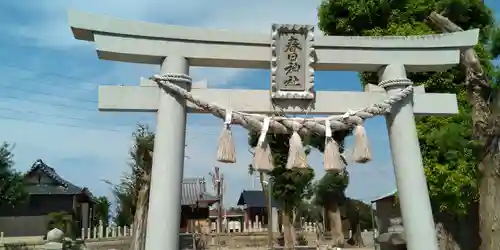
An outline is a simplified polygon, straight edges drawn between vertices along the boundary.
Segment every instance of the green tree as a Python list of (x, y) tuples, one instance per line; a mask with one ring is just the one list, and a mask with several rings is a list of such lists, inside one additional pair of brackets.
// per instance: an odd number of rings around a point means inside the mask
[(346, 203), (351, 204), (354, 209), (358, 211), (359, 217), (359, 221), (360, 229), (363, 230), (372, 230), (374, 225), (373, 226), (372, 213), (375, 212), (373, 208), (369, 205), (359, 200), (353, 199), (348, 197)]
[(119, 183), (117, 184), (108, 183), (112, 185), (112, 190), (117, 202), (116, 213), (115, 212), (114, 222), (119, 226), (128, 226), (133, 224), (135, 213), (137, 209), (137, 203), (140, 191), (144, 185), (149, 183), (149, 175), (152, 165), (151, 159), (145, 159), (145, 151), (152, 152), (154, 141), (154, 133), (150, 131), (147, 125), (139, 124), (137, 130), (133, 134), (134, 140), (134, 144), (130, 152), (130, 160), (128, 164), (130, 168), (129, 172), (124, 173)]
[[(271, 150), (274, 168), (269, 174), (272, 184), (272, 196), (280, 203), (283, 222), (285, 242), (285, 248), (292, 248), (295, 244), (295, 231), (293, 226), (296, 215), (296, 208), (303, 200), (308, 199), (312, 196), (312, 191), (311, 182), (314, 177), (314, 172), (312, 168), (303, 169), (299, 171), (286, 169), (286, 164), (288, 155), (289, 147), (288, 143), (291, 135), (287, 134), (268, 134), (266, 138)], [(250, 132), (248, 142), (251, 147), (256, 147), (259, 135), (256, 133)]]
[[(493, 174), (499, 165), (498, 146), (492, 151), (493, 142), (497, 142), (496, 120), (489, 121), (488, 117), (497, 118), (491, 114), (490, 106), (484, 104), (492, 95), (490, 89), (473, 84), (476, 78), (485, 77), (490, 81), (485, 85), (496, 85), (498, 71), (490, 61), (498, 56), (500, 41), (492, 12), (481, 0), (408, 0), (402, 1), (380, 0), (324, 0), (319, 8), (319, 28), (329, 35), (370, 36), (393, 35), (419, 35), (436, 33), (429, 24), (428, 17), (433, 12), (441, 13), (463, 29), (481, 28), (480, 42), (475, 48), (480, 60), (484, 74), (477, 74), (473, 77), (458, 66), (445, 72), (409, 74), (408, 77), (417, 85), (424, 85), (427, 92), (443, 92), (456, 93), (458, 98), (460, 114), (452, 117), (426, 117), (417, 119), (417, 125), (431, 199), (433, 204), (436, 220), (441, 228), (440, 232), (441, 246), (447, 249), (477, 249), (477, 230), (478, 214), (474, 210), (479, 195), (483, 204), (492, 204), (484, 207), (480, 217), (482, 226), (480, 230), (482, 241), (481, 250), (500, 248), (500, 231), (491, 229), (500, 226), (494, 219), (499, 217), (496, 206), (500, 194), (497, 190), (500, 184), (499, 176)], [(378, 82), (376, 75), (372, 73), (361, 73), (362, 84)], [(490, 189), (485, 188), (478, 194), (478, 186), (489, 185)], [(469, 66), (467, 72), (474, 73)]]
[(128, 179), (122, 178), (121, 182), (112, 187), (115, 200), (117, 202), (115, 210), (115, 215), (113, 218), (114, 223), (118, 226), (130, 226), (133, 222), (133, 216), (135, 212), (136, 203), (134, 195), (135, 189), (131, 184)]
[[(327, 173), (316, 183), (314, 192), (315, 196), (315, 203), (323, 207), (327, 216), (326, 220), (329, 224), (329, 229), (332, 234), (332, 246), (342, 246), (344, 243), (344, 238), (342, 225), (341, 208), (345, 209), (347, 217), (353, 233), (351, 238), (348, 241), (349, 244), (361, 247), (364, 245), (361, 235), (361, 215), (356, 203), (353, 200), (346, 197), (345, 191), (349, 183), (349, 175), (347, 169), (344, 168), (343, 172), (339, 173)], [(324, 154), (325, 136), (313, 136), (307, 137), (307, 143)], [(333, 138), (339, 145), (340, 153), (344, 153), (344, 147), (345, 137), (352, 134), (352, 130), (346, 130), (342, 131), (334, 131)]]
[[(323, 220), (322, 215), (323, 211), (322, 207), (314, 203), (314, 197), (310, 200), (306, 200), (301, 202), (301, 203), (297, 208), (297, 217), (299, 218), (303, 218), (303, 222), (312, 222), (321, 223)], [(312, 185), (315, 186), (315, 184)]]
[(106, 227), (109, 225), (110, 213), (111, 202), (109, 200), (106, 196), (99, 196), (101, 197), (97, 197), (96, 196), (94, 209), (95, 213), (95, 218), (94, 225), (96, 225), (102, 222), (104, 227)]
[(4, 142), (0, 147), (0, 207), (7, 206), (14, 207), (26, 200), (27, 194), (24, 189), (23, 176), (22, 174), (14, 170), (14, 164), (12, 151), (12, 147), (8, 143)]
[(373, 224), (372, 215), (373, 209), (368, 205), (361, 201), (347, 197), (345, 192), (349, 182), (349, 176), (346, 168), (342, 173), (326, 173), (315, 185), (315, 193), (313, 201), (319, 207), (324, 208), (325, 223), (327, 221), (329, 231), (332, 232), (332, 241), (333, 245), (341, 245), (344, 237), (343, 233), (345, 230), (340, 225), (344, 225), (343, 220), (347, 219), (351, 228), (352, 232), (351, 238), (346, 242), (350, 245), (359, 247), (363, 247), (364, 243), (361, 234), (362, 230), (369, 230), (373, 229)]
[(71, 214), (65, 211), (61, 211), (59, 212), (55, 212), (48, 214), (49, 221), (48, 224), (48, 230), (50, 230), (56, 228), (64, 232), (65, 237), (75, 238), (77, 233), (76, 224)]
[(344, 243), (344, 237), (342, 225), (341, 211), (340, 207), (344, 205), (347, 198), (345, 195), (345, 190), (349, 183), (348, 171), (344, 170), (343, 172), (337, 173), (330, 172), (325, 174), (317, 183), (315, 187), (315, 203), (321, 206), (325, 209), (326, 220), (329, 226), (329, 230), (332, 234), (332, 247), (343, 247)]
[(230, 213), (236, 213), (243, 214), (244, 210), (242, 208), (238, 207), (231, 207), (226, 210)]
[(130, 152), (130, 172), (125, 173), (119, 184), (113, 186), (113, 192), (118, 204), (115, 219), (115, 223), (120, 226), (133, 225), (133, 238), (131, 244), (131, 249), (143, 249), (145, 243), (147, 216), (149, 200), (150, 182), (152, 163), (152, 154), (154, 146), (154, 133), (150, 131), (147, 125), (139, 124), (137, 130), (133, 134), (134, 144)]

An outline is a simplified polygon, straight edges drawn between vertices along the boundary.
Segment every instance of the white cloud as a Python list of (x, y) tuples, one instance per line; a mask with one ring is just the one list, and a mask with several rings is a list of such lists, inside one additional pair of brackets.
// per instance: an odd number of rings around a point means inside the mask
[[(140, 76), (150, 76), (159, 69), (154, 66), (143, 66), (98, 60), (92, 45), (74, 39), (67, 23), (67, 8), (131, 19), (201, 27), (269, 32), (272, 23), (299, 23), (316, 24), (316, 9), (320, 1), (259, 0), (255, 1), (211, 1), (197, 0), (189, 1), (155, 0), (120, 1), (116, 0), (100, 1), (59, 1), (49, 2), (39, 1), (23, 5), (21, 16), (36, 16), (36, 22), (13, 25), (2, 25), (8, 34), (20, 37), (43, 50), (53, 50), (55, 55), (64, 55), (68, 61), (83, 62), (69, 72), (61, 72), (59, 76), (48, 76), (45, 62), (53, 60), (52, 56), (27, 57), (26, 61), (33, 60), (38, 68), (27, 70), (2, 70), (3, 79), (9, 82), (9, 86), (16, 86), (17, 82), (8, 77), (29, 78), (35, 80), (19, 86), (34, 89), (23, 93), (22, 98), (6, 99), (0, 95), (0, 117), (14, 117), (14, 120), (1, 120), (0, 129), (8, 132), (0, 139), (16, 143), (15, 151), (19, 169), (26, 170), (34, 160), (40, 157), (67, 179), (83, 186), (88, 186), (97, 194), (109, 194), (109, 187), (100, 180), (117, 181), (126, 167), (131, 135), (136, 121), (154, 123), (154, 114), (97, 113), (95, 103), (85, 103), (87, 109), (64, 107), (58, 104), (83, 105), (78, 99), (95, 100), (97, 84), (138, 84)], [(234, 204), (241, 190), (252, 188), (252, 183), (247, 173), (247, 166), (252, 160), (247, 151), (247, 134), (243, 129), (235, 128), (234, 133), (238, 156), (238, 163), (233, 165), (220, 164), (215, 161), (216, 146), (221, 127), (220, 121), (208, 117), (200, 119), (189, 117), (186, 154), (191, 158), (186, 160), (185, 176), (207, 176), (215, 164), (220, 166), (227, 179), (227, 204)], [(386, 175), (391, 174), (390, 163), (385, 162), (386, 156), (381, 156), (381, 160), (367, 166), (350, 166), (353, 181), (365, 180), (360, 184), (352, 182), (349, 192), (358, 197), (367, 199), (379, 194), (371, 194), (376, 186), (388, 184)], [(231, 81), (242, 79), (248, 71), (240, 69), (193, 68), (191, 72), (195, 80), (208, 79), (210, 85), (224, 85)], [(322, 157), (315, 153), (310, 156), (310, 162), (321, 176)], [(63, 76), (79, 76), (68, 83)], [(81, 58), (95, 57), (95, 62), (89, 63)], [(38, 91), (47, 91), (53, 95), (38, 95)], [(7, 112), (5, 108), (13, 108), (23, 112)], [(51, 72), (59, 72), (59, 68), (53, 68)], [(381, 169), (369, 171), (367, 167)], [(364, 175), (372, 177), (367, 182)], [(374, 139), (373, 144), (379, 143)]]
[(38, 41), (40, 45), (58, 48), (75, 46), (83, 43), (74, 39), (69, 28), (67, 17), (67, 10), (72, 9), (134, 20), (148, 21), (176, 25), (193, 26), (218, 29), (243, 30), (265, 32), (270, 32), (271, 23), (294, 23), (317, 24), (316, 10), (320, 0), (306, 1), (293, 1), (281, 0), (267, 1), (263, 0), (249, 1), (228, 1), (224, 0), (206, 1), (202, 0), (182, 1), (167, 0), (163, 1), (155, 0), (128, 0), (126, 4), (119, 0), (97, 1), (98, 0), (84, 1), (69, 0), (71, 1), (38, 2), (34, 4), (22, 5), (23, 11), (30, 12), (41, 17), (36, 23), (13, 25), (8, 31), (21, 36)]
[[(11, 25), (7, 27), (7, 31), (15, 35), (24, 37), (38, 46), (65, 50), (70, 52), (86, 43), (74, 39), (67, 20), (67, 9), (73, 9), (109, 15), (116, 17), (164, 23), (168, 24), (192, 26), (220, 29), (258, 31), (268, 33), (272, 23), (300, 23), (317, 24), (316, 9), (321, 1), (290, 1), (282, 0), (266, 1), (262, 0), (252, 1), (225, 1), (221, 0), (211, 1), (198, 0), (188, 1), (129, 0), (126, 4), (119, 0), (101, 1), (58, 1), (50, 4), (39, 2), (28, 8), (44, 18), (28, 25)], [(245, 69), (202, 69), (196, 68), (191, 71), (195, 76), (202, 75), (199, 79), (208, 79), (211, 85), (223, 85), (229, 81), (236, 79)]]

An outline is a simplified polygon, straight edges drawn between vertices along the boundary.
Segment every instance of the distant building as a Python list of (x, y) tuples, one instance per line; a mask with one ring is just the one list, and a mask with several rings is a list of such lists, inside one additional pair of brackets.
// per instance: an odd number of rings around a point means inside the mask
[(396, 198), (397, 189), (391, 192), (371, 201), (376, 204), (376, 220), (378, 231), (378, 236), (375, 240), (380, 246), (380, 250), (406, 249), (406, 243), (404, 235), (404, 223), (402, 220), (400, 208)]
[[(5, 237), (29, 236), (43, 236), (47, 233), (50, 219), (49, 214), (59, 212), (65, 212), (69, 214), (71, 221), (75, 222), (75, 229), (79, 236), (81, 228), (90, 228), (94, 227), (95, 217), (93, 209), (94, 203), (94, 198), (91, 193), (87, 188), (81, 188), (64, 179), (56, 173), (54, 169), (46, 164), (41, 160), (37, 160), (25, 175), (25, 188), (29, 195), (27, 202), (14, 208), (6, 207), (0, 208), (0, 232), (3, 232)], [(204, 178), (184, 178), (182, 185), (181, 213), (180, 232), (192, 232), (191, 228), (197, 220), (208, 220), (209, 216), (209, 206), (218, 201), (217, 197), (212, 195), (207, 192)]]
[[(255, 222), (256, 217), (258, 217), (263, 226), (266, 227), (268, 223), (268, 214), (267, 210), (266, 201), (270, 197), (266, 197), (262, 190), (244, 190), (240, 195), (239, 199), (237, 203), (238, 206), (243, 206), (244, 212), (244, 228), (248, 228), (252, 225), (250, 224)], [(279, 219), (278, 214), (278, 203), (273, 199), (271, 199), (271, 203), (273, 219), (273, 228), (279, 228), (278, 223)], [(273, 231), (277, 231), (276, 229)]]
[(209, 207), (219, 200), (217, 197), (207, 192), (206, 186), (206, 182), (204, 178), (184, 178), (182, 185), (181, 212), (181, 217), (180, 232), (192, 232), (199, 231), (195, 228), (198, 226), (203, 227), (211, 227), (208, 223), (209, 217)]
[(6, 207), (0, 208), (0, 232), (3, 232), (5, 237), (28, 236), (43, 236), (47, 232), (50, 219), (48, 215), (55, 212), (66, 212), (76, 224), (77, 229), (91, 227), (93, 215), (92, 209), (94, 204), (93, 197), (88, 189), (79, 187), (64, 179), (57, 174), (55, 170), (47, 165), (40, 159), (34, 163), (29, 171), (25, 174), (24, 178), (26, 187), (29, 197), (25, 203), (14, 208)]
[(375, 208), (376, 224), (378, 228), (378, 233), (386, 233), (391, 225), (391, 219), (397, 219), (401, 218), (401, 214), (399, 206), (397, 203), (396, 194), (397, 190), (395, 190), (374, 199), (374, 200), (370, 201), (375, 204)]
[[(243, 210), (239, 211), (232, 209), (222, 210), (223, 226), (223, 230), (225, 231), (234, 232), (238, 232), (242, 231), (242, 227), (243, 223), (244, 214)], [(218, 214), (218, 209), (211, 209), (210, 212), (209, 217), (211, 224), (211, 232), (216, 232), (217, 230), (217, 224), (219, 213)]]

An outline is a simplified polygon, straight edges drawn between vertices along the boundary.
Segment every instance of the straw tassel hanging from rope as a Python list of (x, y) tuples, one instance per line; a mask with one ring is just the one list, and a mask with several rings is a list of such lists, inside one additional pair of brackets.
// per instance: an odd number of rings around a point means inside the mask
[(332, 133), (330, 121), (327, 118), (325, 121), (325, 138), (324, 159), (324, 163), (325, 171), (330, 172), (341, 172), (344, 167), (343, 161), (341, 157), (339, 145), (332, 136)]
[(262, 129), (261, 129), (257, 144), (255, 148), (254, 156), (252, 165), (255, 170), (261, 172), (269, 172), (273, 170), (273, 164), (271, 151), (270, 147), (266, 138), (269, 127), (270, 121), (270, 117), (264, 118)]
[(353, 160), (358, 163), (364, 163), (368, 162), (372, 160), (372, 156), (368, 140), (366, 133), (366, 131), (362, 124), (357, 124), (355, 128), (355, 146), (353, 154)]
[(236, 152), (235, 147), (232, 136), (232, 132), (230, 127), (232, 120), (232, 110), (226, 110), (225, 120), (224, 123), (224, 127), (219, 138), (218, 146), (217, 151), (217, 161), (225, 163), (236, 163)]
[(302, 141), (301, 136), (297, 133), (298, 129), (298, 128), (294, 127), (293, 132), (289, 140), (289, 152), (286, 167), (288, 169), (301, 169), (308, 168), (308, 165), (306, 155)]

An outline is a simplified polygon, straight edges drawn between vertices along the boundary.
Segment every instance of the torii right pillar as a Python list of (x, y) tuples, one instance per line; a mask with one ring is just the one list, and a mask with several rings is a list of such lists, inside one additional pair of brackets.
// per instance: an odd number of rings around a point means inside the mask
[[(412, 250), (424, 249), (427, 250), (438, 250), (437, 237), (427, 185), (417, 132), (413, 110), (413, 94), (404, 100), (393, 105), (390, 113), (386, 117), (390, 145), (398, 193), (398, 197), (405, 230), (407, 249)], [(390, 94), (396, 94), (413, 83), (407, 77), (404, 65), (398, 64), (393, 64), (383, 67), (379, 72), (379, 86), (383, 87)]]

